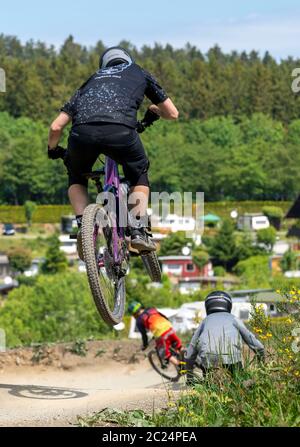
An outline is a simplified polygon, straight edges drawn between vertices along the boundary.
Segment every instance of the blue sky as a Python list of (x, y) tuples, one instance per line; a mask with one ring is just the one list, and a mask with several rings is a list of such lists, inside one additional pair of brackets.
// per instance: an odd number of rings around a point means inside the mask
[(51, 0), (45, 3), (38, 0), (0, 0), (0, 33), (17, 35), (23, 42), (30, 39), (41, 40), (59, 47), (66, 37), (71, 33), (79, 43), (90, 45), (101, 39), (105, 44), (114, 45), (124, 38), (139, 47), (145, 44), (152, 45), (156, 42), (169, 43), (176, 47), (181, 47), (188, 41), (197, 46), (204, 52), (217, 42), (226, 51), (255, 49), (263, 52), (268, 49), (277, 59), (290, 55), (300, 57), (300, 0), (186, 0), (108, 0), (104, 1), (100, 0)]

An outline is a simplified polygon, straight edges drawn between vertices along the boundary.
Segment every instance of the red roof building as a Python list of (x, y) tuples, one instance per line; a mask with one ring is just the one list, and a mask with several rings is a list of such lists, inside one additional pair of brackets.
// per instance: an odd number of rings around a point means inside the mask
[(188, 278), (190, 279), (195, 278), (200, 276), (205, 277), (212, 276), (213, 272), (212, 263), (209, 261), (204, 267), (200, 269), (193, 261), (192, 256), (177, 256), (163, 256), (158, 258), (162, 266), (162, 273), (166, 274), (172, 278), (184, 279)]

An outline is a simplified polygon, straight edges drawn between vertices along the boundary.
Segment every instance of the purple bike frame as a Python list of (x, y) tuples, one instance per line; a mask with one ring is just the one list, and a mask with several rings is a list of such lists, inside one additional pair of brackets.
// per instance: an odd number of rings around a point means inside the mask
[(115, 197), (116, 213), (116, 218), (112, 223), (113, 247), (114, 262), (121, 264), (122, 260), (122, 256), (119, 247), (120, 247), (119, 240), (123, 241), (125, 239), (125, 235), (124, 228), (119, 226), (119, 211), (120, 189), (120, 180), (119, 176), (117, 163), (109, 157), (105, 157), (105, 177), (104, 192), (109, 191), (113, 191)]

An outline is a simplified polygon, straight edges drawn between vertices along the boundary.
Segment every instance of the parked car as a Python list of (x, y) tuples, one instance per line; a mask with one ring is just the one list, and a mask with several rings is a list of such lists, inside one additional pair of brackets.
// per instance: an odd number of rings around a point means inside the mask
[(5, 223), (4, 226), (3, 231), (3, 235), (11, 236), (15, 234), (15, 230), (13, 224), (9, 223)]

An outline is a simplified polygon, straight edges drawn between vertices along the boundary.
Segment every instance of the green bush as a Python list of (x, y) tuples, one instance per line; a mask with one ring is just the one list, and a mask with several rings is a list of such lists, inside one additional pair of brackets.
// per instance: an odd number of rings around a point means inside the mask
[(30, 267), (32, 259), (31, 252), (31, 251), (25, 248), (20, 246), (20, 247), (11, 248), (8, 252), (7, 254), (9, 261), (10, 266), (13, 271), (17, 273), (22, 273), (27, 269)]
[(162, 239), (160, 247), (159, 255), (161, 256), (178, 255), (182, 255), (182, 248), (188, 244), (189, 243), (191, 243), (191, 239), (186, 238), (185, 233), (183, 232), (175, 232), (177, 233), (172, 233), (167, 236), (166, 238)]
[(295, 270), (297, 269), (298, 259), (295, 252), (293, 252), (290, 248), (289, 250), (285, 252), (280, 262), (280, 266), (283, 272), (285, 272), (291, 270)]
[(24, 204), (25, 217), (27, 222), (27, 225), (30, 227), (32, 223), (32, 221), (33, 215), (36, 210), (37, 206), (35, 202), (31, 201), (26, 201)]
[(268, 251), (271, 252), (276, 241), (276, 231), (274, 227), (270, 226), (269, 228), (262, 229), (258, 231), (257, 232), (257, 242), (263, 244), (267, 247)]
[(208, 263), (209, 259), (209, 255), (206, 251), (198, 249), (197, 249), (193, 251), (192, 254), (193, 261), (198, 268), (201, 269)]
[(238, 250), (237, 241), (234, 232), (234, 227), (232, 221), (228, 219), (225, 219), (222, 224), (220, 230), (214, 238), (208, 248), (209, 253), (212, 259), (214, 264), (220, 265), (229, 271), (234, 267), (238, 260)]
[(1, 309), (0, 316), (0, 327), (4, 329), (6, 333), (8, 347), (23, 345), (29, 345), (33, 343), (43, 343), (63, 341), (71, 341), (93, 337), (98, 338), (103, 335), (111, 333), (111, 329), (99, 317), (91, 297), (85, 274), (67, 273), (46, 276), (40, 275), (37, 279), (35, 284), (31, 287), (23, 285), (9, 294)]
[(224, 267), (220, 266), (216, 266), (215, 268), (214, 266), (214, 275), (218, 277), (224, 277), (226, 274), (226, 269), (225, 271)]
[(58, 238), (56, 234), (55, 234), (48, 239), (49, 247), (46, 253), (45, 260), (41, 267), (42, 273), (49, 274), (54, 274), (62, 272), (66, 270), (68, 264), (67, 259), (64, 253), (60, 249), (60, 243)]
[(267, 216), (272, 226), (273, 226), (278, 230), (280, 229), (282, 218), (283, 220), (284, 214), (283, 209), (277, 206), (266, 206), (262, 208), (262, 210), (263, 214)]
[(238, 262), (233, 271), (240, 277), (241, 281), (241, 288), (246, 286), (246, 288), (266, 288), (270, 287), (271, 277), (271, 272), (269, 266), (269, 257), (260, 255), (258, 256), (254, 256), (244, 260)]

